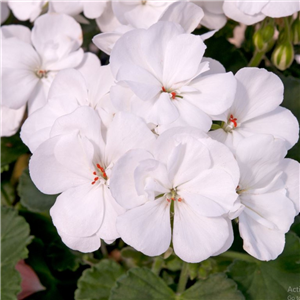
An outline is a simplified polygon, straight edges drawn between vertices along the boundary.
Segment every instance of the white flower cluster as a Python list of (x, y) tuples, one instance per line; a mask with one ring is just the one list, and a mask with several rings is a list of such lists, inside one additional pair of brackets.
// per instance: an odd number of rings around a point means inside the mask
[[(149, 1), (78, 2), (71, 5), (67, 2), (50, 2), (52, 11), (37, 18), (32, 31), (21, 25), (2, 26), (3, 50), (3, 101), (8, 135), (16, 133), (28, 101), (28, 117), (21, 129), (21, 138), (33, 153), (30, 163), (30, 174), (37, 187), (45, 194), (60, 194), (50, 212), (54, 223), (64, 243), (73, 249), (85, 252), (96, 251), (100, 246), (100, 238), (109, 243), (120, 237), (128, 244), (149, 256), (159, 255), (167, 251), (171, 243), (175, 253), (186, 262), (198, 262), (226, 251), (234, 241), (231, 220), (238, 218), (239, 229), (246, 252), (261, 260), (274, 259), (283, 251), (286, 233), (299, 211), (299, 162), (285, 158), (287, 151), (298, 141), (299, 127), (297, 120), (289, 110), (279, 106), (283, 99), (283, 84), (275, 74), (259, 68), (243, 68), (234, 75), (213, 59), (203, 57), (206, 49), (204, 42), (212, 33), (202, 36), (190, 34), (200, 22), (210, 28), (220, 28), (227, 22), (222, 9), (234, 4), (242, 11), (248, 10), (250, 15), (267, 16), (274, 1), (238, 3), (226, 2), (198, 3), (168, 1), (159, 2)], [(95, 18), (103, 32), (94, 38), (95, 44), (110, 55), (110, 65), (102, 66), (96, 55), (81, 50), (82, 34), (80, 26), (70, 15), (78, 15), (82, 10), (87, 18)], [(9, 1), (9, 5), (16, 16), (23, 14), (20, 19), (35, 19), (47, 1), (35, 2), (31, 11), (22, 9), (22, 4)], [(18, 117), (13, 118), (10, 114), (12, 108)]]

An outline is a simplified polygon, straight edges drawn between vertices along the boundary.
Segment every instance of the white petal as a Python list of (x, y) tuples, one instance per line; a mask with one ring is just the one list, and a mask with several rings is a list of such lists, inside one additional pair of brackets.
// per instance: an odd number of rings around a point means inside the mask
[(299, 212), (300, 202), (299, 194), (300, 186), (300, 166), (298, 162), (294, 160), (290, 159), (284, 159), (282, 164), (281, 167), (285, 173), (284, 177), (285, 185), (285, 186), (287, 190), (287, 194), (288, 198), (292, 200), (294, 202), (296, 210), (296, 214), (300, 213)]
[(247, 193), (242, 193), (240, 197), (241, 202), (246, 206), (244, 213), (248, 212), (248, 208), (249, 209), (257, 214), (257, 222), (264, 224), (263, 219), (271, 224), (270, 225), (266, 224), (265, 227), (272, 228), (279, 230), (283, 232), (287, 232), (294, 220), (295, 212), (294, 206), (292, 202), (286, 195), (286, 189), (279, 189), (272, 192), (267, 193), (259, 194), (254, 191)]
[(22, 21), (29, 20), (33, 22), (37, 16), (41, 13), (43, 5), (43, 1), (38, 1), (22, 2), (24, 3), (20, 2), (9, 1), (8, 4), (10, 8), (13, 12), (17, 19), (21, 20)]
[(183, 95), (186, 99), (205, 112), (205, 113), (213, 115), (221, 114), (231, 106), (233, 102), (236, 89), (236, 81), (232, 73), (208, 75), (209, 76), (200, 76), (193, 80), (190, 84), (193, 87), (197, 88), (199, 92), (197, 93), (187, 93)]
[(101, 33), (93, 37), (92, 41), (99, 49), (109, 55), (110, 55), (113, 48), (115, 44), (122, 35), (121, 33), (117, 32), (113, 32), (109, 33)]
[(277, 258), (279, 254), (281, 254), (284, 248), (285, 242), (285, 235), (283, 232), (275, 230), (271, 230), (258, 223), (244, 212), (239, 217), (239, 228), (240, 234), (244, 241), (243, 248), (250, 254), (258, 259), (266, 261)]
[(37, 51), (43, 58), (44, 62), (50, 62), (57, 61), (66, 57), (69, 53), (78, 49), (82, 43), (82, 33), (80, 25), (71, 17), (67, 15), (52, 13), (48, 13), (38, 18), (35, 22), (34, 26), (32, 30), (32, 42)]
[(223, 9), (227, 17), (236, 21), (247, 25), (251, 25), (257, 23), (261, 21), (265, 18), (265, 14), (260, 13), (253, 15), (246, 14), (239, 10), (236, 3), (229, 0), (225, 0), (224, 2)]
[(187, 80), (191, 79), (198, 74), (198, 68), (206, 48), (201, 38), (201, 37), (188, 34), (182, 34), (175, 37), (167, 44), (165, 57), (163, 65), (163, 82), (165, 89), (171, 88), (173, 84)]
[(260, 13), (264, 7), (268, 4), (267, 1), (248, 2), (242, 2), (238, 1), (236, 5), (241, 11), (249, 15), (254, 15)]
[(152, 158), (151, 154), (145, 150), (139, 149), (134, 150), (129, 151), (117, 161), (112, 170), (110, 181), (110, 189), (113, 196), (117, 203), (126, 209), (130, 209), (139, 205), (143, 204), (146, 200), (144, 196), (139, 196), (136, 190), (134, 176), (134, 172), (137, 167), (141, 161)]
[(300, 5), (299, 1), (290, 1), (286, 3), (287, 2), (282, 2), (271, 0), (270, 0), (268, 4), (262, 9), (262, 13), (263, 13), (267, 16), (274, 18), (278, 18), (283, 17), (290, 16), (299, 11), (300, 11)]
[(167, 162), (168, 169), (170, 180), (172, 180), (175, 187), (183, 184), (190, 181), (194, 178), (198, 176), (201, 172), (211, 167), (211, 161), (210, 154), (206, 146), (198, 140), (189, 136), (187, 136), (181, 140), (177, 139), (178, 144), (170, 153)]
[(34, 73), (40, 64), (40, 59), (38, 55), (30, 44), (21, 41), (14, 38), (3, 40), (2, 46), (3, 64), (2, 82), (3, 90), (3, 105), (15, 109), (17, 109), (24, 105), (29, 99), (39, 81), (38, 77)]
[(160, 255), (166, 251), (170, 245), (171, 239), (170, 210), (170, 205), (165, 199), (148, 202), (138, 207), (132, 209), (117, 218), (117, 229), (125, 243), (129, 244), (137, 250), (149, 256), (155, 256)]
[(194, 263), (202, 261), (206, 259), (221, 249), (227, 241), (230, 235), (231, 228), (228, 225), (227, 221), (223, 218), (209, 218), (198, 215), (189, 205), (183, 202), (180, 203), (176, 202), (175, 210), (173, 234), (173, 240), (174, 252), (183, 260), (190, 263)]
[(281, 138), (286, 140), (286, 145), (287, 149), (291, 148), (295, 145), (299, 138), (299, 124), (295, 116), (289, 110), (282, 107), (278, 107), (269, 113), (262, 115), (258, 117), (245, 122), (241, 124), (241, 129), (246, 129), (253, 132), (253, 134), (265, 133), (266, 134), (272, 134), (276, 138)]
[(286, 150), (284, 141), (279, 139), (275, 139), (270, 135), (254, 135), (241, 141), (236, 150), (236, 156), (241, 172), (240, 184), (242, 189), (253, 188), (260, 188), (265, 186), (273, 179), (276, 174), (278, 165), (286, 154)]
[(74, 237), (66, 234), (62, 231), (58, 230), (58, 232), (61, 237), (63, 242), (70, 248), (84, 253), (88, 253), (93, 252), (99, 249), (101, 244), (100, 238), (95, 235), (94, 235), (87, 237)]
[(96, 233), (100, 227), (103, 220), (104, 210), (103, 187), (93, 186), (89, 183), (76, 187), (67, 190), (58, 196), (55, 203), (50, 210), (50, 214), (54, 224), (58, 229), (71, 236), (78, 237), (87, 237)]
[(25, 26), (21, 25), (8, 25), (6, 26), (2, 26), (1, 29), (2, 34), (3, 38), (7, 39), (8, 38), (15, 37), (20, 40), (29, 44), (31, 44), (31, 32), (29, 28)]
[(84, 5), (84, 14), (87, 18), (94, 19), (98, 17), (102, 14), (105, 9), (107, 4), (106, 1), (100, 2), (86, 3), (82, 4)]
[(143, 120), (131, 114), (122, 112), (116, 114), (109, 128), (107, 133), (106, 152), (105, 158), (107, 166), (118, 159), (125, 153), (129, 150), (136, 148), (148, 149), (151, 150), (155, 139), (154, 135)]
[(226, 214), (233, 209), (234, 203), (238, 196), (236, 193), (236, 187), (232, 179), (231, 175), (219, 168), (214, 168), (205, 171), (199, 172), (199, 175), (195, 175), (195, 178), (179, 186), (177, 190), (179, 195), (200, 215), (210, 217), (221, 216), (222, 214)]
[(114, 240), (120, 237), (119, 233), (117, 231), (116, 226), (116, 222), (118, 215), (125, 213), (125, 209), (120, 206), (115, 200), (112, 196), (110, 190), (107, 186), (103, 186), (104, 213), (103, 220), (103, 221), (100, 228), (97, 233), (97, 236), (104, 240)]
[(68, 189), (68, 188), (80, 185), (86, 183), (86, 178), (75, 174), (59, 163), (56, 159), (54, 155), (54, 150), (60, 138), (56, 137), (46, 141), (38, 147), (32, 156), (30, 161), (29, 166), (30, 175), (33, 181), (39, 190), (46, 194), (55, 194), (60, 193)]
[(237, 72), (235, 76), (238, 81), (237, 91), (233, 105), (230, 111), (239, 122), (244, 122), (253, 118), (260, 116), (273, 110), (282, 102), (284, 88), (282, 82), (278, 76), (264, 69), (252, 68), (243, 68)]
[(204, 16), (203, 10), (198, 6), (192, 3), (188, 2), (175, 2), (167, 8), (167, 9), (162, 15), (159, 20), (160, 21), (168, 21), (180, 24), (187, 33), (191, 32), (198, 26), (200, 21)]
[(1, 137), (6, 136), (11, 136), (15, 134), (19, 129), (21, 124), (22, 119), (24, 118), (24, 114), (26, 109), (26, 105), (16, 110), (12, 109), (6, 107), (1, 105), (1, 109), (0, 107), (2, 120), (1, 133)]

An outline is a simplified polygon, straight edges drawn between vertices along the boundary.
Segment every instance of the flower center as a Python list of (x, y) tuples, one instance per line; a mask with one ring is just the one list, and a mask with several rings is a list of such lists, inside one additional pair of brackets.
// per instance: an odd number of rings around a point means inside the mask
[(167, 89), (163, 86), (162, 87), (162, 92), (168, 93), (169, 94), (171, 99), (174, 100), (175, 100), (176, 96), (178, 98), (183, 98), (182, 96), (178, 95), (176, 91), (171, 91)]
[(93, 175), (97, 176), (95, 178), (94, 176), (94, 181), (91, 182), (92, 186), (93, 185), (98, 181), (99, 181), (100, 178), (102, 178), (106, 180), (108, 179), (107, 175), (104, 168), (99, 165), (101, 164), (96, 164), (97, 169), (98, 170), (93, 172)]
[(232, 132), (233, 129), (237, 127), (237, 118), (233, 118), (235, 117), (231, 114), (229, 119), (227, 123), (225, 123), (223, 127), (224, 131), (228, 132)]
[(42, 79), (43, 78), (47, 78), (48, 74), (49, 71), (43, 70), (37, 70), (35, 73), (38, 78)]
[(182, 202), (183, 199), (182, 198), (178, 196), (176, 189), (172, 189), (168, 195), (167, 193), (167, 199), (166, 199), (170, 204), (171, 200), (174, 201)]
[(142, 0), (141, 3), (143, 5), (145, 5), (147, 2), (147, 0)]

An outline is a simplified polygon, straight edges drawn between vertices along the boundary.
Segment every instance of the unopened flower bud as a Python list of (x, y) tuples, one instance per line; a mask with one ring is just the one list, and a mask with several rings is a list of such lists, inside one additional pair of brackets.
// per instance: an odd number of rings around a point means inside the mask
[(273, 24), (269, 24), (265, 26), (266, 27), (261, 28), (261, 33), (263, 41), (266, 43), (270, 42), (273, 38), (274, 37), (275, 29), (274, 25)]
[(265, 50), (267, 46), (265, 42), (264, 41), (261, 30), (260, 29), (256, 31), (253, 36), (253, 41), (256, 48), (259, 52), (261, 52)]
[(294, 51), (293, 46), (290, 42), (286, 40), (277, 45), (274, 50), (271, 58), (272, 62), (278, 69), (282, 71), (288, 68), (292, 63), (294, 59)]
[(292, 24), (291, 28), (291, 32), (292, 40), (293, 44), (300, 44), (300, 20), (299, 18), (295, 20), (294, 21)]

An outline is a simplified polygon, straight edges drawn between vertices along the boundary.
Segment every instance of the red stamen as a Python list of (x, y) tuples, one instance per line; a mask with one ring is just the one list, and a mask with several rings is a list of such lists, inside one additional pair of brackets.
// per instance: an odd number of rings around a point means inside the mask
[(170, 199), (167, 199), (168, 202), (171, 202)]
[(94, 181), (96, 181), (100, 178), (98, 177), (96, 177), (95, 176)]
[(164, 92), (166, 92), (166, 90), (164, 86), (162, 88), (163, 93)]
[(95, 172), (92, 173), (95, 175), (97, 175), (97, 173)]
[(171, 93), (172, 97), (173, 101), (174, 100), (176, 96), (176, 94), (177, 93), (173, 92)]
[(91, 184), (93, 184), (91, 185), (95, 184), (95, 182), (94, 180)]
[(97, 166), (97, 168), (101, 170), (101, 166), (99, 164), (95, 165)]
[(233, 115), (230, 115), (230, 117), (229, 121), (233, 123), (235, 128), (236, 126), (237, 128), (237, 118), (234, 118)]
[(178, 202), (181, 202), (182, 200), (182, 198), (178, 198)]

